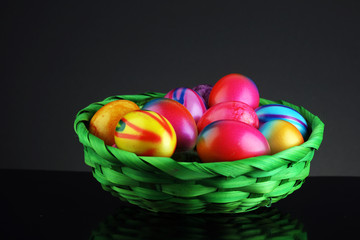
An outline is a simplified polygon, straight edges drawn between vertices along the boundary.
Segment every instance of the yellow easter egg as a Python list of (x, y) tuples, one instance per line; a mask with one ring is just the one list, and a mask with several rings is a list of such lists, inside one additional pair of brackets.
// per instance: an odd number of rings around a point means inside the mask
[(270, 146), (271, 154), (274, 154), (289, 148), (296, 146), (301, 145), (304, 141), (303, 137), (299, 130), (292, 124), (284, 120), (273, 120), (265, 123), (258, 129), (265, 137), (267, 139)]
[(170, 157), (174, 153), (176, 146), (176, 136), (174, 128), (166, 118), (159, 114), (152, 111), (141, 110), (137, 110), (127, 114), (121, 119), (117, 125), (114, 138), (116, 146), (120, 149), (135, 153), (140, 156), (153, 156)]

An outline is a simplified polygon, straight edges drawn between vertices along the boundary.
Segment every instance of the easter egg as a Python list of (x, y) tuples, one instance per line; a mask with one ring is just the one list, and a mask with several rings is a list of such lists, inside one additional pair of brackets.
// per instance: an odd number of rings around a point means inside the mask
[(168, 157), (172, 156), (176, 147), (176, 134), (173, 128), (167, 119), (159, 114), (151, 111), (138, 110), (126, 114), (119, 122), (116, 127), (116, 131), (114, 137), (117, 148), (131, 152), (132, 152), (140, 156), (155, 156)]
[(304, 140), (299, 130), (295, 126), (288, 122), (284, 120), (272, 120), (263, 124), (259, 129), (259, 130), (265, 137), (267, 139), (270, 146), (271, 154), (274, 154), (294, 146), (298, 146), (304, 142)]
[(254, 109), (248, 105), (242, 102), (233, 101), (229, 102), (222, 102), (215, 105), (208, 109), (204, 114), (197, 124), (199, 134), (203, 128), (212, 122), (219, 120), (223, 120), (227, 119), (240, 121), (248, 124), (256, 128), (258, 128), (259, 123), (258, 118)]
[(192, 89), (198, 93), (204, 100), (205, 101), (205, 105), (208, 109), (209, 105), (208, 107), (208, 102), (209, 96), (213, 86), (208, 84), (201, 84), (199, 85), (192, 88)]
[(93, 116), (90, 121), (89, 128), (89, 132), (94, 135), (103, 140), (106, 144), (110, 146), (114, 144), (114, 135), (116, 126), (121, 118), (126, 114), (132, 111), (139, 110), (139, 108), (137, 104), (131, 101), (127, 100), (116, 100), (106, 104), (97, 111)]
[(259, 94), (258, 89), (254, 82), (249, 78), (245, 76), (240, 74), (233, 73), (225, 76), (216, 82), (211, 91), (209, 97), (209, 105), (210, 107), (216, 104), (221, 102), (232, 101), (239, 101), (243, 102), (247, 104), (253, 108), (257, 108), (259, 104)]
[(197, 127), (194, 119), (190, 113), (183, 105), (176, 101), (171, 99), (165, 98), (157, 98), (159, 99), (154, 99), (146, 103), (142, 108), (144, 110), (148, 110), (156, 112), (160, 114), (166, 118), (170, 122), (174, 129), (176, 133), (177, 140), (177, 144), (176, 151), (184, 151), (193, 149), (195, 147), (196, 141), (198, 134)]
[(204, 100), (198, 93), (193, 90), (189, 88), (180, 87), (172, 90), (168, 92), (165, 96), (165, 98), (173, 99), (174, 100), (180, 103), (188, 109), (190, 113), (193, 117), (196, 123), (198, 121), (206, 110), (206, 108)]
[(202, 162), (208, 162), (231, 161), (268, 154), (270, 153), (270, 148), (266, 139), (259, 130), (243, 122), (232, 120), (219, 120), (207, 125), (199, 135), (196, 150)]
[(259, 126), (260, 126), (265, 123), (272, 120), (281, 119), (289, 122), (295, 126), (301, 133), (304, 139), (308, 138), (307, 137), (308, 131), (308, 126), (306, 121), (302, 115), (298, 112), (292, 108), (284, 105), (278, 104), (267, 104), (269, 105), (264, 105), (259, 107), (255, 110), (257, 114), (259, 121)]

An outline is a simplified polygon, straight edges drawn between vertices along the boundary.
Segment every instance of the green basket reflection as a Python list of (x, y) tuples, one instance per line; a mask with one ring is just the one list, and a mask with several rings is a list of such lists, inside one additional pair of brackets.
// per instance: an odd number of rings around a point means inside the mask
[(103, 221), (92, 231), (90, 240), (111, 239), (124, 239), (129, 240), (136, 239), (167, 239), (178, 240), (209, 239), (225, 240), (236, 239), (267, 239), (288, 240), (293, 239), (302, 240), (307, 239), (307, 234), (302, 223), (298, 220), (293, 218), (288, 214), (284, 214), (275, 208), (266, 208), (247, 213), (233, 215), (225, 214), (194, 214), (192, 215), (161, 213), (150, 212), (139, 208), (130, 207), (128, 208), (123, 208), (116, 213), (109, 216)]

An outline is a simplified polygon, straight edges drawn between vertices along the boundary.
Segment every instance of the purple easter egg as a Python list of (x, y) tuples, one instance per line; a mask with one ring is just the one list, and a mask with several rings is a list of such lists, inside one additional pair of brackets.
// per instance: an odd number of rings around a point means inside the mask
[(208, 84), (201, 84), (191, 89), (195, 91), (204, 99), (206, 107), (208, 108), (209, 105), (208, 104), (209, 96), (213, 86)]
[(190, 88), (180, 87), (181, 88), (176, 88), (168, 92), (165, 96), (165, 98), (173, 99), (174, 100), (182, 104), (190, 113), (193, 117), (196, 123), (198, 122), (198, 121), (202, 116), (206, 110), (205, 102), (203, 98), (196, 92)]

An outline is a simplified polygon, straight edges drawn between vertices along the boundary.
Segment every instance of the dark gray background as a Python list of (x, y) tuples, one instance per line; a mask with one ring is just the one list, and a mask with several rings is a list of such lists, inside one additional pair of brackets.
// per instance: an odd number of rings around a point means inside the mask
[(359, 143), (359, 112), (358, 101), (360, 56), (359, 43), (359, 16), (360, 8), (359, 1), (128, 1), (24, 1), (10, 1), (2, 5), (1, 23), (3, 32), (2, 55), (4, 59), (3, 85), (1, 97), (3, 109), (1, 118), (2, 134), (2, 156), (0, 168), (9, 169), (33, 169), (89, 171), (89, 167), (84, 164), (82, 148), (73, 129), (73, 123), (77, 111), (91, 103), (116, 94), (134, 94), (149, 91), (166, 92), (173, 88), (181, 86), (191, 87), (201, 83), (213, 84), (224, 75), (235, 72), (247, 75), (255, 81), (262, 97), (274, 100), (284, 99), (294, 104), (303, 106), (321, 118), (326, 124), (324, 140), (312, 163), (311, 176), (360, 176)]

